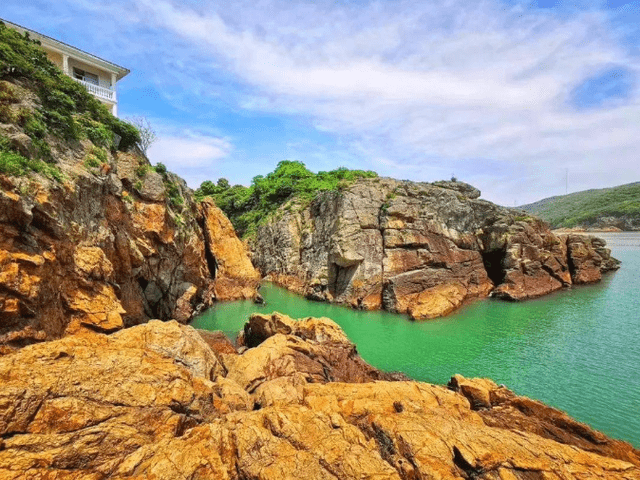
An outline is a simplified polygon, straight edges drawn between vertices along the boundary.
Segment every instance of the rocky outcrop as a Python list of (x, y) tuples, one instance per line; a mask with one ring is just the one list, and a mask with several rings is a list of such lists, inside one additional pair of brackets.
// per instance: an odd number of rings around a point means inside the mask
[(239, 240), (231, 223), (221, 210), (210, 199), (206, 199), (199, 205), (204, 219), (203, 229), (206, 249), (205, 253), (211, 269), (215, 272), (215, 279), (214, 297), (218, 300), (232, 300), (253, 298), (256, 294), (256, 289), (261, 277), (259, 273), (253, 266), (249, 258), (246, 246)]
[[(453, 378), (451, 389), (419, 382), (374, 380), (376, 376), (344, 378), (331, 365), (331, 347), (348, 342), (333, 322), (314, 318), (295, 325), (290, 319), (276, 314), (253, 318), (244, 338), (263, 341), (239, 354), (224, 346), (216, 353), (193, 329), (174, 322), (150, 322), (108, 336), (86, 330), (59, 340), (32, 345), (0, 358), (0, 477), (4, 479), (43, 478), (103, 480), (108, 478), (201, 479), (345, 479), (368, 478), (403, 479), (439, 478), (512, 479), (552, 478), (575, 479), (640, 479), (640, 453), (624, 442), (614, 441), (559, 412), (485, 380)], [(325, 361), (329, 376), (317, 369)]]
[(572, 279), (575, 284), (585, 284), (597, 282), (601, 279), (602, 273), (619, 268), (619, 261), (610, 257), (610, 250), (606, 248), (606, 242), (598, 237), (571, 234), (558, 236), (567, 244), (568, 265), (572, 273)]
[[(253, 314), (238, 339), (238, 344), (242, 347), (254, 348), (237, 359), (234, 368), (244, 378), (238, 383), (246, 385), (263, 382), (269, 376), (269, 372), (278, 371), (277, 377), (283, 377), (283, 367), (292, 375), (304, 374), (306, 380), (316, 383), (325, 383), (331, 381), (354, 383), (359, 383), (377, 380), (409, 380), (403, 373), (385, 373), (370, 366), (359, 357), (356, 347), (347, 337), (338, 325), (328, 318), (310, 318), (296, 321), (285, 315), (275, 312), (270, 315)], [(268, 355), (266, 359), (255, 359), (256, 355)], [(260, 349), (255, 349), (259, 345), (265, 345)]]
[(216, 300), (251, 297), (256, 294), (257, 274), (228, 221), (214, 205), (206, 204), (199, 209), (185, 183), (175, 175), (155, 172), (141, 154), (103, 151), (107, 162), (95, 168), (85, 159), (96, 147), (86, 140), (75, 145), (53, 144), (57, 163), (64, 177), (62, 183), (34, 174), (22, 177), (0, 176), (0, 354), (34, 342), (55, 338), (85, 328), (106, 332), (145, 322), (150, 318), (175, 319), (185, 323), (201, 308)]
[(481, 193), (472, 186), (459, 182), (419, 183), (382, 178), (360, 180), (340, 191), (319, 194), (308, 206), (294, 200), (283, 206), (267, 224), (259, 228), (254, 244), (254, 262), (261, 272), (277, 283), (313, 299), (348, 304), (356, 308), (388, 310), (408, 314), (415, 319), (431, 318), (448, 314), (470, 300), (491, 294), (508, 300), (521, 300), (541, 296), (574, 284), (598, 280), (595, 275), (582, 274), (580, 265), (590, 272), (595, 268), (601, 273), (617, 266), (602, 241), (586, 237), (559, 237), (553, 234), (545, 223), (520, 211), (501, 207), (478, 198)]
[(541, 402), (517, 395), (503, 385), (499, 386), (489, 379), (467, 379), (459, 375), (454, 375), (448, 385), (452, 390), (460, 393), (466, 397), (472, 409), (477, 411), (487, 425), (500, 428), (511, 429), (516, 428), (521, 431), (525, 431), (588, 451), (638, 464), (640, 458), (638, 450), (626, 448), (624, 443), (609, 438), (605, 435), (571, 418), (564, 412), (548, 406)]

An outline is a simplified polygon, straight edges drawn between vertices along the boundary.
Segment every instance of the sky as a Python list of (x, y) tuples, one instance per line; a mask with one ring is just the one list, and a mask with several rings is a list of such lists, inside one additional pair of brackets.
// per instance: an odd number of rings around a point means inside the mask
[(584, 189), (608, 187), (640, 180), (640, 1), (556, 1), (482, 0), (398, 1), (201, 0), (113, 0), (105, 3), (92, 0), (1, 0), (0, 18), (28, 27), (132, 70), (118, 85), (119, 117), (146, 116), (159, 136), (148, 152), (152, 163), (162, 162), (196, 189), (202, 181), (226, 177), (231, 183), (248, 185), (254, 176), (267, 174), (282, 160), (301, 160), (312, 172), (342, 167), (373, 170), (384, 176), (420, 181), (434, 181), (454, 177), (480, 188), (483, 198), (510, 207)]

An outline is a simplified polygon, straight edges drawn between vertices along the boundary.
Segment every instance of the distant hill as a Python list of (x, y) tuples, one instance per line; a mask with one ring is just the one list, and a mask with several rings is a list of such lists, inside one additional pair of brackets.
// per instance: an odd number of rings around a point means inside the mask
[(531, 204), (523, 205), (518, 207), (540, 217), (555, 228), (563, 228), (582, 227), (586, 229), (595, 228), (617, 227), (623, 230), (640, 230), (640, 181), (611, 188), (587, 190), (566, 195), (550, 197)]

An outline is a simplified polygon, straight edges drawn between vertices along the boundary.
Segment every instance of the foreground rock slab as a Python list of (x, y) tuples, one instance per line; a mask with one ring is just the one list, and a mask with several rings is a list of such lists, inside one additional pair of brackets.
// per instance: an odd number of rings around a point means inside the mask
[[(538, 402), (521, 397), (487, 380), (453, 377), (450, 388), (405, 380), (399, 381), (364, 364), (337, 325), (326, 319), (309, 319), (296, 322), (283, 315), (254, 316), (243, 333), (246, 346), (238, 349), (212, 335), (201, 336), (195, 329), (173, 322), (154, 321), (109, 335), (85, 331), (55, 341), (32, 345), (0, 358), (0, 478), (5, 479), (275, 479), (471, 479), (640, 479), (640, 453), (628, 444), (611, 439)], [(342, 349), (352, 352), (337, 363), (330, 357)], [(340, 367), (350, 361), (353, 368)]]

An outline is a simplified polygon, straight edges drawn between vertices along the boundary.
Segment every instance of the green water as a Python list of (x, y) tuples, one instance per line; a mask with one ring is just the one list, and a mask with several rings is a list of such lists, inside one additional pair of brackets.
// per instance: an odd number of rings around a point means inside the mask
[(456, 372), (468, 377), (488, 377), (507, 386), (519, 394), (535, 398), (566, 411), (574, 417), (613, 437), (629, 441), (640, 448), (640, 316), (638, 309), (640, 286), (640, 234), (606, 235), (615, 256), (623, 262), (622, 270), (606, 276), (602, 283), (557, 293), (541, 299), (520, 303), (510, 303), (494, 300), (479, 301), (446, 318), (419, 323), (412, 322), (403, 316), (382, 312), (363, 312), (324, 303), (311, 302), (268, 283), (260, 290), (267, 304), (260, 307), (248, 301), (219, 304), (194, 320), (193, 327), (222, 331), (234, 338), (252, 311), (270, 312), (276, 310), (294, 317), (327, 316), (339, 323), (366, 361), (383, 370), (403, 372), (415, 379), (443, 385)]

